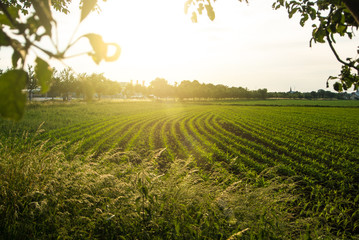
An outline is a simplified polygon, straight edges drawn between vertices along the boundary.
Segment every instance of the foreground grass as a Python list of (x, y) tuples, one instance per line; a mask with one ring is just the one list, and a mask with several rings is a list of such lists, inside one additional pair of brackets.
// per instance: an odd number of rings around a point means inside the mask
[(91, 156), (83, 158), (80, 154), (67, 161), (61, 144), (51, 144), (45, 141), (35, 141), (33, 137), (25, 135), (21, 138), (10, 138), (0, 146), (0, 233), (0, 239), (296, 239), (329, 235), (320, 229), (311, 233), (306, 231), (307, 224), (316, 224), (316, 219), (294, 219), (291, 213), (285, 210), (285, 204), (295, 201), (296, 197), (289, 193), (295, 185), (293, 182), (275, 177), (275, 168), (261, 174), (268, 179), (266, 186), (256, 187), (255, 183), (256, 179), (239, 179), (226, 171), (218, 165), (210, 165), (210, 172), (198, 167), (194, 159), (168, 161), (164, 156), (165, 149), (149, 152), (145, 158), (141, 157), (133, 152), (109, 152), (97, 158)]

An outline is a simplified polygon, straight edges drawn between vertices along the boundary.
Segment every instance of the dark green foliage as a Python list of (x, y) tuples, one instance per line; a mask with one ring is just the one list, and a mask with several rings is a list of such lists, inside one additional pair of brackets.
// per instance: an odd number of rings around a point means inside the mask
[(26, 95), (21, 91), (25, 88), (28, 76), (26, 72), (22, 70), (10, 70), (5, 73), (0, 75), (0, 117), (16, 120), (20, 120), (24, 112), (26, 97)]
[(50, 84), (53, 72), (53, 69), (50, 68), (47, 62), (46, 62), (40, 58), (37, 58), (35, 62), (36, 62), (35, 73), (37, 79), (38, 79), (41, 90), (42, 93), (46, 93), (49, 89), (50, 88)]

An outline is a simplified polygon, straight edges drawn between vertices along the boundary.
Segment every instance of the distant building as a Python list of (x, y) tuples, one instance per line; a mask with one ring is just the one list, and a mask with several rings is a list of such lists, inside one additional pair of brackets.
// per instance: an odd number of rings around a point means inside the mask
[(290, 89), (288, 93), (293, 94), (291, 93), (296, 93), (298, 91), (293, 91), (291, 86)]

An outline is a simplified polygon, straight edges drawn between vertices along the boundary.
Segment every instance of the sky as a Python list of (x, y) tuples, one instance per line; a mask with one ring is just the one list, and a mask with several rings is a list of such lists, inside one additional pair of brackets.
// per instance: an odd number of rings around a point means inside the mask
[[(302, 92), (325, 89), (328, 76), (336, 76), (340, 71), (340, 66), (327, 44), (316, 44), (309, 48), (312, 22), (308, 22), (304, 28), (300, 26), (298, 18), (289, 19), (285, 9), (274, 10), (270, 7), (275, 0), (250, 0), (248, 4), (234, 0), (217, 0), (213, 6), (217, 17), (212, 23), (206, 15), (199, 16), (198, 23), (191, 23), (191, 14), (184, 14), (184, 0), (108, 0), (100, 3), (101, 13), (93, 12), (78, 26), (80, 16), (79, 1), (74, 0), (70, 7), (71, 14), (67, 15), (55, 13), (58, 27), (59, 41), (64, 48), (74, 33), (76, 38), (87, 33), (96, 33), (102, 35), (105, 42), (117, 42), (122, 50), (120, 58), (114, 62), (101, 62), (98, 66), (86, 55), (66, 60), (62, 63), (53, 60), (50, 64), (60, 70), (70, 65), (76, 73), (104, 73), (105, 77), (118, 82), (143, 81), (148, 84), (157, 77), (165, 78), (170, 84), (179, 83), (183, 80), (197, 80), (202, 83), (224, 84), (228, 86), (245, 87), (252, 90), (266, 88), (270, 91), (289, 91), (290, 87), (294, 90)], [(355, 36), (354, 40), (338, 39), (337, 49), (342, 58), (355, 57), (359, 39)], [(91, 49), (87, 39), (83, 38), (70, 50), (69, 55), (85, 52)], [(0, 51), (0, 68), (10, 62), (9, 51)]]

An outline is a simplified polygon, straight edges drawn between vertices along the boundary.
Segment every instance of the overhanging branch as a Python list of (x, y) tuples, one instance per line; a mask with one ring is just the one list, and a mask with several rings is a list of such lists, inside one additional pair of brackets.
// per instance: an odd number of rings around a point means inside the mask
[(349, 10), (357, 23), (359, 26), (359, 0), (343, 0), (343, 1), (345, 5)]
[(329, 45), (337, 60), (341, 63), (347, 66), (351, 67), (351, 64), (342, 60), (339, 56), (335, 49), (331, 40), (328, 33), (327, 33), (326, 37)]

